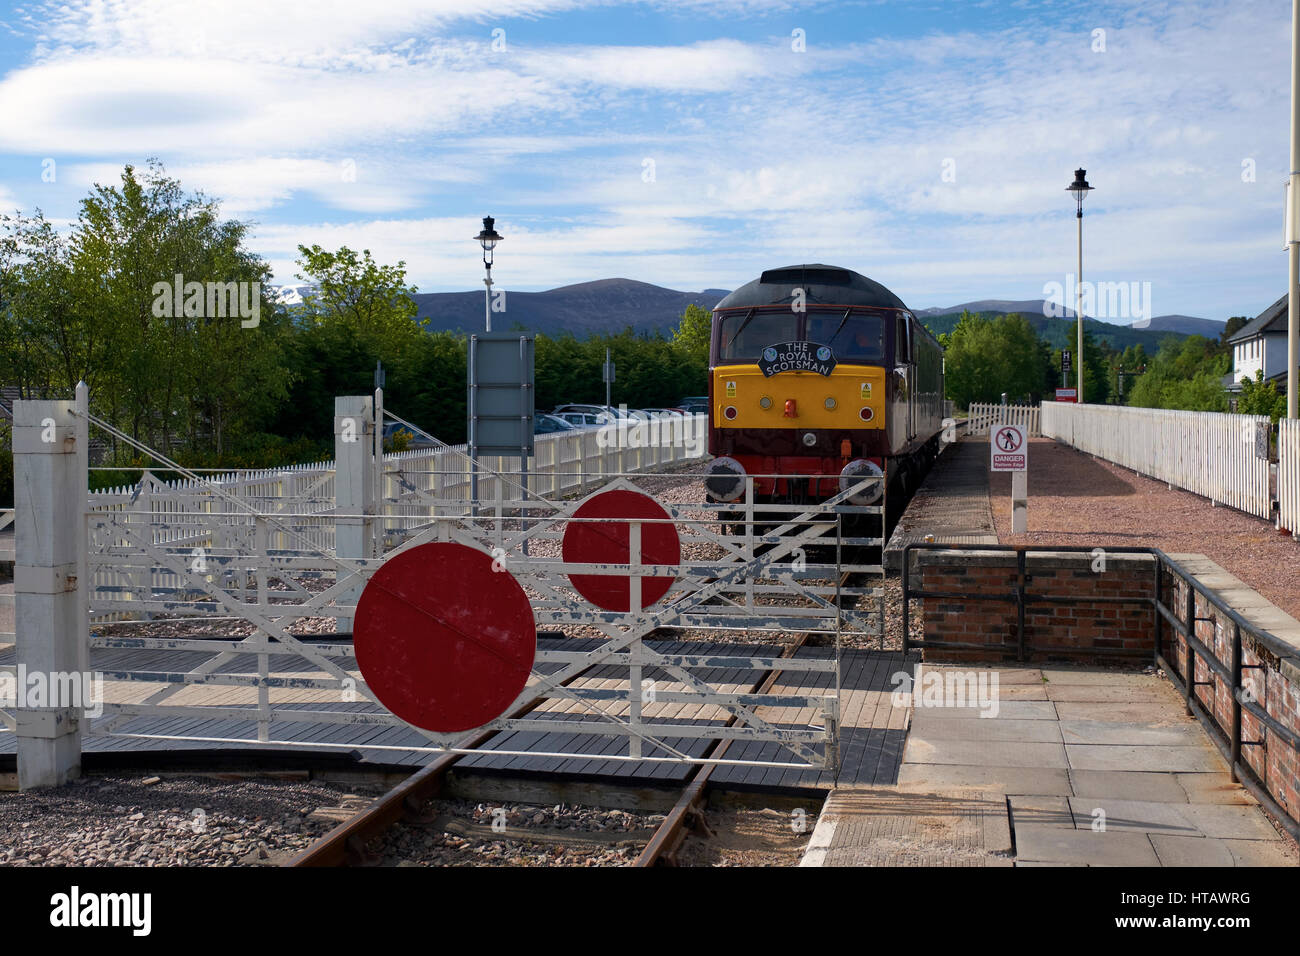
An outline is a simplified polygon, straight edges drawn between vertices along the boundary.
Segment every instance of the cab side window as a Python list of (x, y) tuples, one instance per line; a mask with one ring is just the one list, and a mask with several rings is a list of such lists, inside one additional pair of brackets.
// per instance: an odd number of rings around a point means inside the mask
[(910, 363), (911, 357), (909, 330), (907, 317), (899, 315), (897, 319), (895, 341), (895, 364), (900, 365)]

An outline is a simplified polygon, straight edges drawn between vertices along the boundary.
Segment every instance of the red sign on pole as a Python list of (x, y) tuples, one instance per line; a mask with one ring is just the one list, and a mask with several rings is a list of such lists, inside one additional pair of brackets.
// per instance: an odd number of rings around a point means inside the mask
[(439, 542), (417, 546), (386, 561), (367, 582), (356, 608), (353, 637), (356, 660), (365, 682), (386, 708), (413, 726), (448, 734), (476, 728), (502, 715), (524, 689), (536, 655), (536, 629), (530, 600), (514, 577), (490, 555), (464, 544)]
[[(562, 543), (562, 555), (565, 562), (587, 564), (630, 564), (631, 519), (651, 519), (640, 525), (640, 564), (659, 565), (680, 565), (680, 544), (678, 534), (669, 514), (650, 496), (631, 490), (616, 489), (597, 494), (580, 506), (566, 526)], [(570, 574), (569, 579), (575, 589), (592, 604), (609, 611), (629, 611), (631, 603), (630, 577), (622, 575)], [(674, 577), (639, 577), (641, 594), (639, 611), (660, 600), (670, 590)]]
[(1055, 393), (1056, 401), (1061, 402), (1077, 402), (1077, 388), (1057, 388)]

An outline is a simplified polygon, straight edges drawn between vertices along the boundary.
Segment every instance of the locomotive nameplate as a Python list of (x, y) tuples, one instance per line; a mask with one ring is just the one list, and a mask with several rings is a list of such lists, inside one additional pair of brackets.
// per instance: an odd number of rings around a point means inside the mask
[(757, 365), (766, 378), (782, 372), (801, 371), (814, 372), (823, 376), (829, 376), (837, 364), (835, 357), (830, 347), (813, 342), (803, 341), (795, 341), (770, 345), (764, 349)]

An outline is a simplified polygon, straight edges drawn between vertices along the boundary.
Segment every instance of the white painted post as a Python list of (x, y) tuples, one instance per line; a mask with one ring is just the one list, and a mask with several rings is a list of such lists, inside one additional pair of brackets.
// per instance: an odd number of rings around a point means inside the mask
[[(59, 786), (81, 776), (81, 710), (89, 704), (88, 641), (86, 508), (88, 487), (86, 471), (88, 425), (85, 415), (76, 415), (78, 402), (17, 400), (14, 404), (15, 534), (16, 657), (18, 668), (16, 735), (18, 781), (20, 789)], [(46, 697), (32, 700), (27, 693), (37, 679), (45, 684)], [(81, 700), (65, 700), (63, 690), (81, 688)], [(85, 386), (77, 389), (84, 413)]]
[(1018, 534), (1027, 533), (1027, 471), (1014, 471), (1012, 475), (1012, 534)]
[[(335, 533), (336, 555), (340, 558), (362, 559), (371, 557), (373, 552), (373, 520), (367, 516), (374, 514), (374, 472), (373, 463), (374, 401), (371, 396), (335, 396), (335, 503), (337, 512)], [(339, 598), (339, 604), (354, 603), (359, 597), (362, 585), (358, 584)], [(353, 619), (349, 616), (337, 619), (339, 632), (351, 631)]]

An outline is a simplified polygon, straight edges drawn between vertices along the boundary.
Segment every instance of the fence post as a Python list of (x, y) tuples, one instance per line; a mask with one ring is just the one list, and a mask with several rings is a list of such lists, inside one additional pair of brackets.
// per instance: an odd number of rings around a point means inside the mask
[[(335, 396), (335, 503), (336, 507), (335, 552), (338, 558), (362, 559), (371, 557), (373, 552), (373, 520), (367, 516), (374, 514), (374, 470), (372, 461), (374, 420), (373, 396)], [(362, 586), (359, 582), (339, 597), (338, 604), (354, 603), (359, 597)], [(339, 616), (338, 627), (339, 632), (351, 632), (352, 616)]]
[[(14, 574), (17, 678), (16, 741), (19, 789), (59, 786), (81, 776), (81, 711), (93, 702), (94, 689), (88, 686), (87, 550), (86, 531), (88, 422), (85, 413), (85, 388), (78, 387), (79, 402), (17, 400), (14, 404), (13, 444), (15, 473), (15, 559)], [(45, 692), (35, 693), (39, 682), (44, 684)]]

